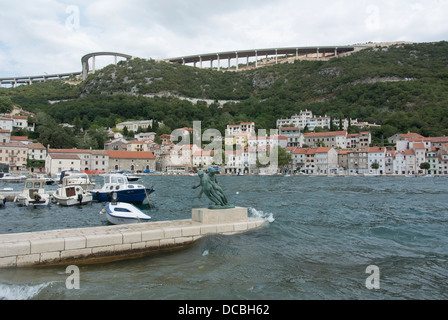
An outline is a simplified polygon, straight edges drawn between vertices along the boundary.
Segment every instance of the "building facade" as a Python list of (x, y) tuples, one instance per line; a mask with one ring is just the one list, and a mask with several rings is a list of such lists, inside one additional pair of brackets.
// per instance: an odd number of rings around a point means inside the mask
[(106, 152), (108, 156), (109, 160), (109, 164), (108, 171), (121, 171), (142, 172), (146, 170), (155, 171), (156, 167), (156, 158), (152, 152), (144, 152), (122, 151), (118, 151), (108, 150)]

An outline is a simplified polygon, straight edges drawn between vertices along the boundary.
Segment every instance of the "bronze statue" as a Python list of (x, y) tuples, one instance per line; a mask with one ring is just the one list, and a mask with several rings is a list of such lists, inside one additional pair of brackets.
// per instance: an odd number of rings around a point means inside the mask
[(228, 201), (221, 187), (218, 183), (216, 177), (216, 173), (211, 171), (206, 175), (202, 170), (198, 170), (198, 175), (200, 179), (200, 183), (198, 186), (194, 186), (191, 188), (196, 189), (202, 187), (201, 191), (198, 198), (201, 198), (203, 193), (212, 201), (214, 205), (209, 206), (209, 209), (223, 209), (234, 208), (234, 206), (228, 204)]

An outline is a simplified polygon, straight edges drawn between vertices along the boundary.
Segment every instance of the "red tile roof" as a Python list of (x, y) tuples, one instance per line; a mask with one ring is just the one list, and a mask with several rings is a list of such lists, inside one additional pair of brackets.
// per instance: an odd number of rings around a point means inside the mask
[(151, 152), (147, 152), (129, 151), (122, 151), (108, 150), (107, 153), (111, 159), (155, 159), (155, 155)]
[(428, 139), (433, 143), (439, 143), (448, 142), (448, 136), (444, 136), (440, 137), (434, 137)]
[(85, 149), (49, 149), (48, 152), (51, 153), (91, 153), (91, 150)]
[(422, 143), (414, 143), (414, 149), (425, 149), (425, 145)]
[(318, 148), (317, 148), (315, 152), (318, 153), (327, 153), (333, 148), (331, 147), (320, 147)]
[(308, 152), (309, 148), (297, 148), (291, 153), (296, 154), (306, 154)]
[(416, 133), (408, 133), (406, 134), (398, 134), (401, 136), (405, 138), (425, 138), (421, 135)]
[(11, 136), (11, 141), (28, 141), (28, 137), (24, 136)]
[(383, 154), (386, 150), (386, 148), (384, 147), (370, 147), (369, 149), (368, 147), (368, 152), (370, 153), (374, 153), (383, 152)]
[(53, 159), (62, 159), (71, 160), (69, 159), (76, 160), (80, 160), (79, 156), (77, 155), (71, 154), (73, 155), (62, 154), (58, 154), (50, 153), (49, 156)]
[(330, 132), (326, 132), (310, 133), (306, 133), (304, 134), (305, 138), (310, 137), (319, 137), (336, 136), (341, 136), (341, 135), (345, 136), (347, 135), (347, 131), (334, 131)]

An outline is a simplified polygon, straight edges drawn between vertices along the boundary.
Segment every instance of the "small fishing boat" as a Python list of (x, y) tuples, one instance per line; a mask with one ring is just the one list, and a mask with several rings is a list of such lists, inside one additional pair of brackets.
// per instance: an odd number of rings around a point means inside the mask
[(117, 225), (128, 224), (145, 223), (150, 221), (151, 217), (145, 214), (139, 209), (130, 203), (116, 202), (117, 195), (114, 192), (112, 202), (109, 202), (106, 207), (102, 212), (106, 214), (108, 221), (112, 224)]
[(45, 191), (45, 187), (46, 183), (44, 179), (32, 178), (26, 180), (24, 186), (23, 192), (17, 196), (13, 201), (20, 206), (47, 206), (50, 201), (50, 195)]
[(88, 190), (92, 195), (94, 201), (107, 202), (111, 201), (113, 192), (117, 194), (117, 201), (122, 202), (138, 204), (142, 204), (145, 200), (149, 200), (149, 196), (154, 190), (152, 187), (147, 189), (144, 185), (136, 184), (130, 184), (126, 176), (122, 174), (106, 174), (101, 176), (105, 177), (103, 186), (99, 189)]
[(73, 184), (72, 177), (64, 177), (62, 183), (56, 191), (53, 196), (53, 201), (62, 206), (68, 207), (85, 205), (92, 202), (92, 194), (87, 191), (80, 185)]

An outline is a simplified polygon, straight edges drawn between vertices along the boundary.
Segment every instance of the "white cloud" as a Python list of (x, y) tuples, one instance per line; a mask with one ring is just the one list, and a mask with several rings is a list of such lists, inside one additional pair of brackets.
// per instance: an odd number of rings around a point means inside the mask
[[(0, 21), (0, 77), (77, 71), (81, 69), (80, 58), (86, 53), (98, 51), (115, 51), (147, 58), (163, 58), (212, 52), (270, 47), (328, 45), (342, 45), (373, 41), (389, 41), (402, 40), (420, 42), (448, 40), (448, 24), (445, 16), (448, 11), (448, 1), (440, 0), (374, 0), (349, 1), (345, 0), (300, 1), (296, 0), (259, 1), (243, 0), (213, 1), (207, 0), (127, 0), (24, 0), (13, 2), (1, 0)], [(97, 64), (112, 62), (102, 57)]]

